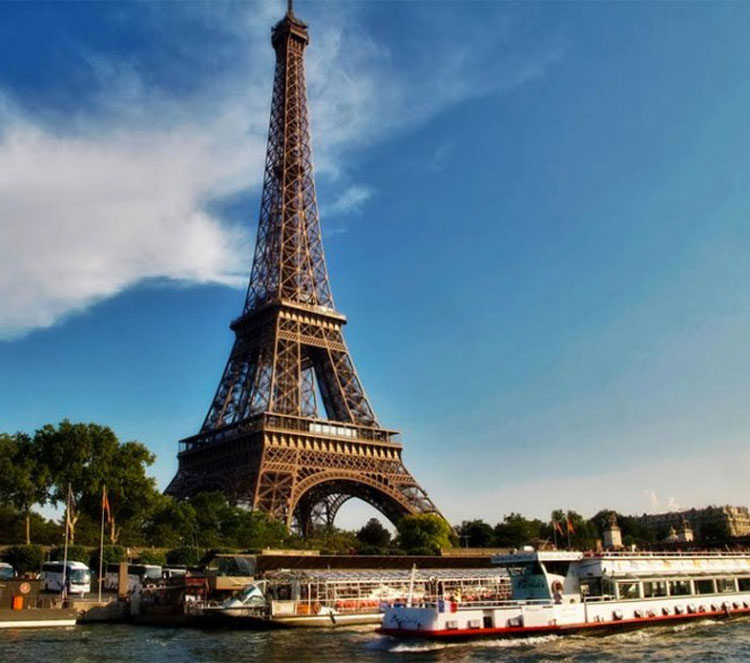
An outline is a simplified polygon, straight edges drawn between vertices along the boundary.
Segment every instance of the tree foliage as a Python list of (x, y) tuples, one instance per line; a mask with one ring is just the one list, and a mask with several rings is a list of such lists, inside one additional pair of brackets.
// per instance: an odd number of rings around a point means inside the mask
[(44, 504), (47, 500), (51, 481), (48, 467), (42, 460), (36, 440), (23, 433), (12, 435), (0, 433), (0, 501), (10, 505), (22, 512), (25, 519), (25, 540), (27, 545), (31, 543), (31, 519), (33, 504)]
[[(77, 561), (88, 565), (91, 557), (90, 548), (79, 544), (68, 545), (67, 556), (67, 561)], [(55, 561), (63, 561), (65, 557), (65, 550), (63, 545), (53, 547), (49, 552), (49, 559)]]
[(35, 574), (40, 571), (44, 558), (44, 550), (42, 546), (32, 544), (30, 545), (18, 545), (9, 547), (3, 552), (2, 557), (3, 561), (12, 565), (16, 572), (20, 574), (30, 573)]
[(408, 515), (398, 521), (397, 528), (401, 547), (408, 552), (415, 553), (439, 554), (441, 549), (451, 548), (453, 544), (451, 539), (452, 530), (449, 524), (439, 515), (433, 513)]
[(50, 501), (55, 505), (66, 505), (69, 486), (72, 499), (70, 519), (71, 523), (71, 539), (75, 541), (76, 527), (83, 513), (96, 522), (101, 516), (103, 490), (106, 486), (110, 508), (108, 535), (111, 544), (117, 543), (124, 528), (136, 531), (159, 496), (154, 479), (146, 476), (146, 468), (153, 463), (154, 457), (143, 444), (134, 441), (121, 443), (111, 428), (93, 423), (73, 423), (65, 419), (57, 426), (47, 425), (37, 431), (34, 439), (51, 478)]
[[(381, 551), (385, 552), (391, 544), (391, 534), (381, 523), (377, 518), (372, 518), (357, 532), (356, 536), (363, 547), (367, 547), (368, 551)], [(374, 554), (374, 552), (369, 552), (369, 554)]]
[(495, 544), (499, 547), (519, 547), (530, 543), (534, 540), (545, 538), (543, 530), (544, 523), (538, 519), (530, 520), (518, 513), (512, 512), (505, 516), (502, 522), (497, 524), (494, 529), (495, 537)]
[(203, 556), (203, 550), (193, 546), (183, 546), (167, 551), (166, 560), (168, 565), (181, 566), (192, 566), (198, 563), (199, 559)]
[(0, 544), (15, 544), (25, 541), (28, 527), (29, 538), (37, 543), (44, 545), (56, 544), (62, 539), (63, 531), (59, 524), (42, 516), (34, 511), (27, 515), (12, 506), (0, 504)]
[(480, 519), (477, 519), (469, 521), (463, 521), (457, 530), (461, 546), (472, 548), (486, 548), (495, 546), (496, 538), (492, 526)]

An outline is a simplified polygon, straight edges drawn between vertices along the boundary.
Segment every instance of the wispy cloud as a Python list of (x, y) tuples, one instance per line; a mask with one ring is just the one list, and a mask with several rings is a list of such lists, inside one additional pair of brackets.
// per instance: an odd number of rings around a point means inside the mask
[[(267, 32), (278, 11), (271, 3), (249, 6), (181, 5), (183, 11), (194, 12), (217, 33), (216, 50), (229, 48), (221, 35), (234, 34), (236, 51), (228, 55), (237, 64), (183, 95), (149, 81), (137, 59), (116, 59), (94, 52), (86, 54), (93, 85), (88, 104), (67, 115), (49, 108), (40, 113), (26, 109), (11, 90), (0, 91), (5, 101), (0, 106), (0, 225), (3, 237), (0, 253), (0, 339), (17, 338), (34, 329), (47, 327), (147, 278), (160, 277), (184, 282), (244, 285), (249, 266), (252, 228), (238, 228), (207, 211), (212, 200), (260, 185), (266, 136), (273, 58)], [(445, 108), (460, 101), (517, 85), (540, 75), (560, 54), (554, 50), (514, 57), (489, 70), (480, 66), (482, 51), (438, 52), (404, 72), (388, 50), (366, 34), (359, 8), (311, 6), (314, 41), (309, 50), (307, 73), (318, 173), (335, 181), (353, 157), (350, 152), (424, 122)], [(363, 184), (345, 188), (324, 212), (331, 216), (355, 212), (372, 196), (371, 188)], [(158, 7), (153, 10), (153, 21), (163, 20), (166, 14)], [(182, 57), (177, 41), (174, 58)]]
[(671, 511), (679, 511), (681, 508), (679, 503), (674, 496), (670, 496), (664, 500), (660, 499), (656, 491), (652, 489), (644, 489), (643, 493), (646, 496), (650, 512)]
[(330, 217), (359, 212), (367, 201), (372, 197), (373, 191), (370, 187), (359, 185), (353, 185), (343, 191), (333, 203), (322, 208), (321, 214), (326, 217)]

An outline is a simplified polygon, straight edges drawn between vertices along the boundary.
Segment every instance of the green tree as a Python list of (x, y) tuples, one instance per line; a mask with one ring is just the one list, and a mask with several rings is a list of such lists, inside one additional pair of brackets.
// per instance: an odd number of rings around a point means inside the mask
[(519, 547), (541, 538), (543, 524), (539, 519), (529, 520), (518, 513), (512, 512), (505, 516), (503, 522), (496, 525), (494, 529), (495, 539), (495, 544), (500, 547)]
[(241, 510), (239, 523), (234, 533), (234, 538), (238, 547), (249, 549), (258, 549), (280, 547), (285, 544), (289, 536), (289, 532), (284, 523), (262, 511), (251, 511)]
[(566, 528), (573, 529), (569, 533), (570, 548), (581, 550), (592, 549), (595, 547), (598, 534), (596, 526), (576, 512), (571, 510), (566, 513)]
[(71, 541), (75, 541), (76, 529), (83, 512), (96, 522), (101, 518), (102, 490), (106, 485), (111, 511), (109, 537), (111, 544), (117, 543), (123, 526), (130, 525), (137, 531), (155, 502), (157, 495), (154, 479), (146, 477), (145, 468), (153, 463), (154, 457), (141, 442), (127, 442), (122, 445), (111, 428), (93, 423), (72, 423), (66, 419), (57, 426), (47, 425), (36, 432), (35, 441), (49, 469), (52, 482), (50, 498), (54, 505), (65, 504), (69, 486), (72, 498), (70, 507)]
[[(76, 561), (88, 564), (91, 557), (91, 549), (81, 545), (68, 545), (67, 556), (67, 561)], [(50, 560), (61, 561), (65, 558), (65, 551), (64, 546), (56, 546), (51, 549), (49, 554)]]
[(354, 532), (344, 530), (331, 526), (323, 526), (315, 529), (310, 533), (304, 542), (304, 547), (312, 549), (318, 549), (324, 554), (355, 554), (361, 545), (359, 540)]
[(167, 552), (166, 556), (167, 564), (179, 566), (193, 566), (198, 563), (199, 559), (203, 556), (203, 550), (193, 546), (182, 546)]
[[(113, 546), (104, 546), (102, 552), (102, 568), (106, 574), (106, 565), (114, 563), (118, 563), (123, 561), (127, 561), (126, 553), (126, 549), (118, 545)], [(99, 565), (99, 550), (97, 546), (92, 552), (88, 564), (90, 568), (98, 573)]]
[(357, 538), (362, 544), (370, 549), (387, 549), (391, 542), (391, 534), (381, 523), (377, 518), (371, 518), (356, 534)]
[(25, 541), (27, 545), (31, 543), (31, 517), (33, 504), (45, 504), (51, 483), (48, 469), (41, 459), (38, 446), (34, 440), (24, 433), (18, 433), (14, 435), (0, 434), (0, 501), (10, 505), (22, 512), (25, 519)]
[(240, 522), (239, 514), (236, 513), (235, 507), (230, 506), (224, 493), (220, 491), (211, 491), (196, 494), (188, 501), (195, 511), (196, 519), (196, 544), (202, 547), (209, 548), (220, 546), (233, 546), (235, 534)]
[(70, 487), (71, 500), (69, 516), (71, 542), (75, 540), (76, 526), (80, 517), (81, 503), (86, 497), (93, 501), (101, 485), (101, 477), (111, 465), (119, 442), (111, 429), (95, 424), (72, 423), (65, 418), (57, 427), (48, 424), (36, 432), (35, 439), (50, 470), (52, 482), (51, 501), (54, 505), (66, 504)]
[(495, 543), (495, 535), (492, 526), (480, 519), (468, 521), (463, 521), (457, 529), (457, 532), (462, 546), (474, 548), (484, 548), (493, 546)]
[(19, 545), (9, 547), (3, 551), (2, 556), (3, 561), (12, 565), (15, 570), (20, 574), (31, 573), (36, 573), (40, 571), (44, 558), (44, 550), (42, 546), (38, 545)]
[(397, 524), (400, 546), (408, 552), (419, 551), (428, 551), (432, 554), (437, 554), (443, 549), (452, 547), (452, 530), (449, 524), (439, 515), (432, 513), (416, 514), (404, 516)]
[(701, 525), (699, 535), (699, 541), (713, 544), (725, 542), (730, 538), (730, 531), (728, 523), (724, 520), (717, 520), (707, 522)]
[(172, 497), (160, 495), (156, 498), (153, 508), (143, 527), (144, 538), (149, 544), (162, 547), (173, 548), (184, 545), (195, 545), (198, 526), (196, 510), (189, 501), (176, 501)]
[(142, 564), (147, 564), (163, 566), (166, 564), (166, 555), (163, 551), (157, 550), (147, 549), (145, 550), (141, 550), (139, 554), (139, 559)]
[(86, 494), (83, 500), (83, 506), (90, 515), (100, 515), (102, 490), (105, 486), (111, 515), (108, 524), (110, 544), (117, 544), (123, 529), (130, 528), (131, 543), (137, 543), (134, 533), (140, 533), (142, 525), (150, 513), (160, 501), (161, 496), (156, 487), (155, 479), (146, 475), (146, 468), (154, 463), (155, 457), (143, 444), (135, 441), (129, 441), (124, 443), (120, 443), (114, 451), (111, 463), (101, 467), (96, 495)]

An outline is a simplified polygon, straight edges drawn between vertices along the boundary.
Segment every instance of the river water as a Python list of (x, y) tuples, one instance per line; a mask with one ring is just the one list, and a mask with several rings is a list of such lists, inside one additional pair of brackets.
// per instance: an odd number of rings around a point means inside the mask
[(706, 621), (671, 627), (661, 627), (605, 636), (552, 636), (521, 640), (489, 640), (458, 644), (397, 641), (374, 634), (371, 627), (258, 632), (250, 631), (210, 631), (118, 625), (91, 625), (65, 629), (0, 631), (0, 662), (102, 663), (115, 662), (157, 662), (180, 663), (190, 661), (297, 663), (317, 662), (346, 663), (393, 662), (397, 663), (436, 662), (580, 663), (604, 661), (611, 663), (639, 663), (649, 661), (689, 663), (725, 663), (750, 662), (750, 617), (728, 621)]

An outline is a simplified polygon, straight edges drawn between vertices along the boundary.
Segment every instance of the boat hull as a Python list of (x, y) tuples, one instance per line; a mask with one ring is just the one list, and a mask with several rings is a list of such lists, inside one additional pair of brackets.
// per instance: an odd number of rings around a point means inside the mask
[(536, 626), (514, 626), (514, 627), (425, 630), (390, 628), (381, 627), (376, 630), (379, 634), (401, 639), (422, 639), (446, 641), (463, 641), (484, 638), (506, 639), (553, 635), (589, 634), (594, 635), (661, 626), (704, 619), (725, 619), (750, 615), (750, 607), (737, 609), (710, 611), (676, 615), (656, 615), (652, 617), (634, 618), (615, 621), (606, 621), (564, 624), (555, 624)]
[(39, 628), (62, 627), (71, 627), (76, 625), (78, 615), (76, 610), (60, 608), (33, 608), (20, 610), (0, 609), (0, 629)]

